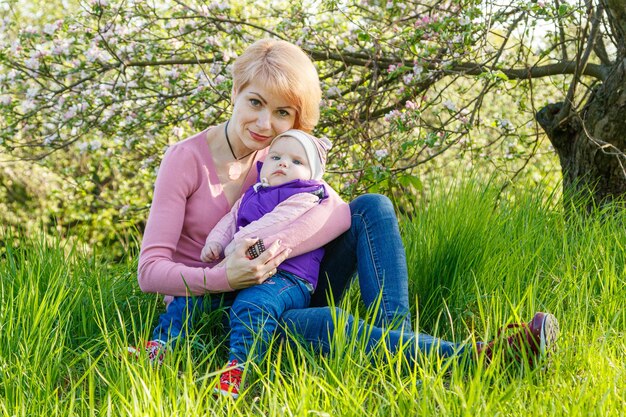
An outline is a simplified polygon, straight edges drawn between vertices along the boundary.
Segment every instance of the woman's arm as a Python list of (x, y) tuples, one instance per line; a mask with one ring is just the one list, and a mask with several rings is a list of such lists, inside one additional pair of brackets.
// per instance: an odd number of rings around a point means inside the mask
[[(201, 180), (207, 176), (207, 169), (194, 152), (194, 148), (189, 149), (174, 145), (165, 155), (157, 177), (152, 205), (143, 238), (138, 268), (138, 281), (142, 291), (178, 296), (195, 295), (202, 295), (208, 292), (226, 292), (249, 287), (261, 283), (268, 278), (273, 270), (285, 260), (290, 251), (278, 242), (268, 243), (266, 252), (257, 258), (250, 260), (245, 255), (247, 248), (255, 242), (246, 240), (235, 248), (234, 252), (218, 265), (200, 262), (201, 241), (206, 239), (200, 232), (193, 238), (187, 235), (182, 236), (184, 227), (202, 228), (207, 227), (206, 206), (214, 197), (207, 190), (212, 187)], [(220, 218), (226, 209), (215, 215)], [(206, 196), (196, 197), (203, 192), (207, 192)], [(191, 219), (184, 216), (196, 216)]]
[[(202, 171), (201, 165), (190, 149), (174, 146), (168, 150), (161, 164), (155, 186), (153, 201), (143, 238), (138, 268), (138, 279), (140, 287), (144, 292), (155, 292), (174, 296), (199, 295), (209, 292), (221, 292), (232, 291), (227, 276), (225, 266), (204, 267), (200, 266), (188, 266), (174, 259), (181, 236), (186, 213), (187, 200), (198, 188)], [(198, 261), (201, 253), (197, 253)]]

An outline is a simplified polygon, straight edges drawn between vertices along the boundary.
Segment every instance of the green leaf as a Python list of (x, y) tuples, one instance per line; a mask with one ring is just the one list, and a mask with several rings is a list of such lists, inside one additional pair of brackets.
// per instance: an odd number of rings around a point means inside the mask
[(492, 74), (496, 77), (505, 81), (508, 81), (509, 79), (507, 75), (503, 72), (499, 70), (495, 72)]
[(366, 42), (370, 40), (370, 36), (369, 33), (361, 31), (361, 32), (358, 33), (358, 38), (361, 42), (362, 41)]
[(420, 191), (423, 189), (423, 185), (420, 179), (416, 176), (409, 174), (405, 173), (397, 177), (397, 182), (401, 185), (405, 187), (409, 187), (411, 186)]

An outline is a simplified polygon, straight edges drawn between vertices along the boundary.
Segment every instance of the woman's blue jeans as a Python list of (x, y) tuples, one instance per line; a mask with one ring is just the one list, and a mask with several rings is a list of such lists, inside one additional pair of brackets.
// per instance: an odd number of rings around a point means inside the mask
[[(331, 294), (334, 302), (338, 303), (350, 282), (358, 274), (361, 296), (366, 306), (376, 310), (372, 326), (349, 315), (345, 315), (343, 332), (354, 332), (369, 354), (384, 346), (394, 353), (400, 345), (405, 345), (403, 352), (412, 363), (418, 352), (429, 353), (434, 351), (441, 357), (453, 356), (463, 350), (463, 346), (422, 334), (414, 334), (411, 330), (408, 296), (408, 278), (405, 252), (393, 206), (387, 197), (376, 194), (367, 194), (358, 197), (350, 203), (352, 220), (350, 229), (325, 247), (325, 255), (322, 262), (317, 289), (311, 300), (311, 308), (291, 309), (284, 312), (280, 319), (279, 330), (283, 335), (285, 331), (296, 335), (321, 353), (329, 353), (337, 322), (336, 318), (346, 314), (334, 307), (328, 307), (328, 298)], [(172, 337), (184, 336), (174, 330), (175, 324), (162, 315), (153, 335), (155, 339), (168, 340)], [(237, 292), (203, 297), (211, 301), (203, 307), (208, 309), (233, 305)], [(202, 303), (202, 297), (189, 298), (177, 297), (172, 303), (177, 302), (190, 312), (188, 302), (177, 299), (191, 300), (195, 303)], [(181, 315), (180, 324), (182, 329), (183, 319)]]
[(333, 302), (338, 304), (350, 281), (358, 274), (361, 297), (367, 307), (378, 307), (373, 321), (374, 325), (381, 327), (403, 327), (411, 330), (408, 287), (408, 276), (405, 251), (401, 238), (395, 212), (392, 203), (387, 197), (377, 194), (366, 194), (358, 197), (350, 203), (351, 217), (351, 225), (350, 229), (325, 247), (325, 254), (321, 266), (318, 286), (311, 303), (312, 307), (328, 305), (327, 298), (332, 295)]
[[(303, 280), (288, 272), (278, 270), (276, 274), (269, 278), (264, 283), (231, 293), (208, 295), (204, 297), (175, 297), (168, 306), (166, 312), (160, 315), (158, 324), (153, 332), (153, 339), (160, 340), (173, 346), (184, 337), (193, 328), (194, 316), (203, 311), (214, 311), (222, 307), (229, 307), (229, 320), (225, 325), (230, 328), (230, 347), (229, 361), (234, 360), (243, 363), (250, 359), (264, 358), (268, 344), (277, 329), (281, 315), (286, 311), (292, 309), (302, 309), (308, 307), (311, 295)], [(249, 355), (253, 350), (253, 356)]]
[[(349, 230), (326, 246), (317, 288), (311, 302), (311, 308), (299, 310), (288, 310), (282, 315), (283, 328), (323, 353), (329, 353), (332, 338), (336, 331), (337, 317), (346, 316), (338, 322), (346, 325), (341, 332), (355, 333), (369, 354), (383, 346), (395, 353), (400, 345), (406, 345), (403, 352), (412, 363), (418, 352), (427, 353), (435, 352), (442, 357), (449, 357), (460, 353), (464, 346), (427, 335), (413, 333), (410, 318), (407, 268), (405, 250), (400, 234), (395, 211), (391, 202), (387, 197), (377, 194), (364, 194), (350, 202), (351, 226)], [(332, 296), (333, 303), (338, 303), (355, 275), (358, 275), (361, 297), (366, 306), (373, 309), (376, 314), (368, 324), (342, 312), (337, 308), (329, 307), (328, 299)]]

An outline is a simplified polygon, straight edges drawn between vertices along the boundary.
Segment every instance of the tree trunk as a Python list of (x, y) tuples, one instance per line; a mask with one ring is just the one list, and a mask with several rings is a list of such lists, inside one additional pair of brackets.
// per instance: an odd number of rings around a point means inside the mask
[(541, 109), (537, 114), (537, 119), (549, 138), (559, 157), (562, 170), (564, 193), (566, 197), (583, 198), (588, 211), (611, 202), (626, 202), (626, 114), (626, 60), (621, 59), (614, 65), (605, 82), (595, 89), (580, 113), (573, 112), (560, 123), (558, 115), (564, 103), (551, 104)]

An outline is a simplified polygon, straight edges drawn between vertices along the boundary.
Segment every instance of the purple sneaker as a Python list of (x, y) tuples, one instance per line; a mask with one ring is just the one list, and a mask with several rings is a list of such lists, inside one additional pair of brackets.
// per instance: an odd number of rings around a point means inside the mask
[[(494, 353), (499, 345), (505, 344), (505, 359), (517, 362), (527, 360), (530, 366), (536, 365), (539, 361), (547, 356), (553, 348), (559, 333), (559, 326), (558, 321), (555, 316), (549, 313), (537, 312), (529, 323), (514, 323), (499, 331), (497, 337), (492, 341), (484, 344), (480, 344), (477, 349), (479, 355), (485, 355), (487, 364), (492, 361)], [(518, 329), (515, 331), (507, 332), (509, 329)], [(505, 332), (509, 333), (509, 336), (503, 335)]]

